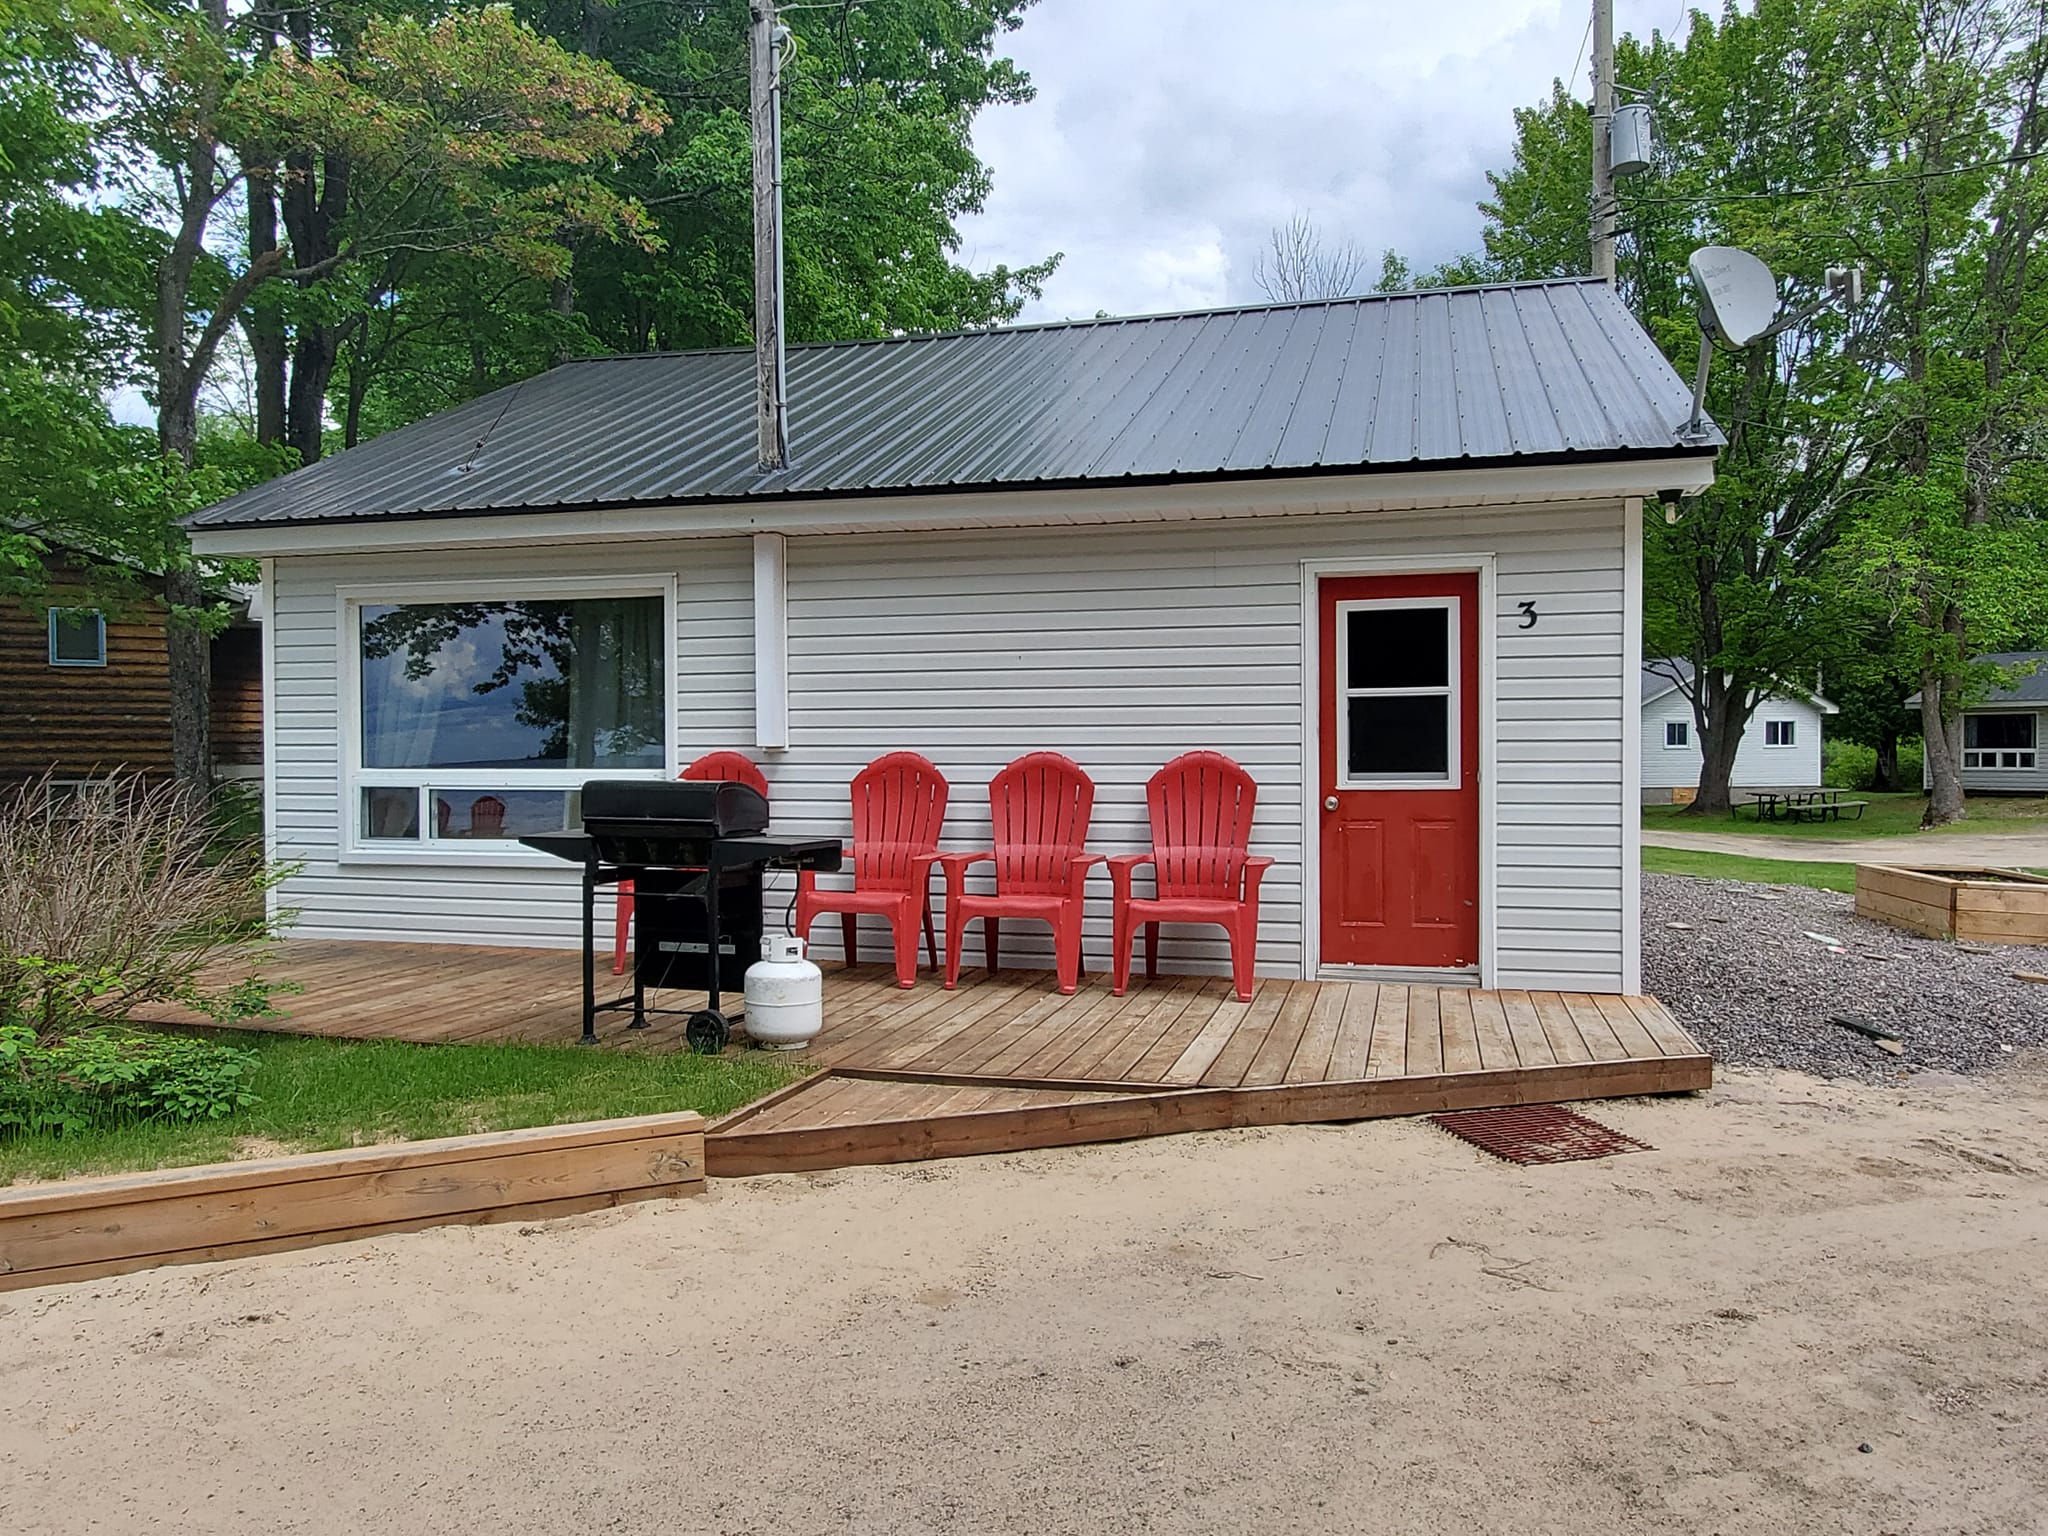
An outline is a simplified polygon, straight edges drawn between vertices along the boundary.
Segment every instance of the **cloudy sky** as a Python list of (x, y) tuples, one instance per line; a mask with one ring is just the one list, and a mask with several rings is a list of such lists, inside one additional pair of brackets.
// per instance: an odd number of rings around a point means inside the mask
[[(1062, 250), (1066, 259), (1025, 319), (1127, 314), (1259, 300), (1252, 268), (1271, 227), (1304, 211), (1331, 237), (1354, 239), (1373, 256), (1391, 246), (1422, 266), (1477, 246), (1485, 171), (1506, 161), (1515, 106), (1539, 102), (1554, 77), (1567, 77), (1586, 96), (1587, 0), (1040, 0), (1004, 44), (1038, 87), (1034, 102), (983, 113), (974, 137), (996, 183), (985, 212), (963, 223), (962, 259), (972, 266), (1025, 263)], [(1679, 0), (1617, 0), (1617, 31), (1672, 31), (1686, 10)]]

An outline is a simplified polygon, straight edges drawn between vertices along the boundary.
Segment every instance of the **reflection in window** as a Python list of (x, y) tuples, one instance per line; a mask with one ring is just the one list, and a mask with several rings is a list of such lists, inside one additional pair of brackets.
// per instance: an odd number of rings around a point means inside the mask
[(1382, 777), (1439, 777), (1449, 773), (1449, 696), (1441, 694), (1361, 696), (1348, 699), (1347, 775), (1353, 778)]
[(366, 606), (361, 609), (362, 759), (364, 768), (657, 769), (665, 760), (663, 601), (650, 597)]

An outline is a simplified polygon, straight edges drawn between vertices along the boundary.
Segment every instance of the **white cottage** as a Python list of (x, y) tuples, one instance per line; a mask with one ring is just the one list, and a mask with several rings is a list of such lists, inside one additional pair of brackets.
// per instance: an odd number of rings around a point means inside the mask
[[(1787, 692), (1770, 693), (1760, 700), (1738, 747), (1729, 784), (1738, 791), (1809, 790), (1822, 785), (1822, 748), (1826, 717), (1839, 713), (1839, 707), (1821, 696), (1803, 697)], [(1693, 708), (1685, 686), (1691, 679), (1691, 663), (1681, 658), (1665, 658), (1646, 663), (1641, 676), (1642, 786), (1645, 803), (1670, 804), (1679, 792), (1698, 787), (1703, 762)]]
[[(576, 872), (513, 839), (578, 821), (578, 787), (589, 777), (669, 776), (706, 749), (743, 749), (767, 774), (777, 830), (846, 833), (849, 779), (878, 753), (910, 748), (933, 758), (954, 785), (945, 846), (972, 849), (988, 837), (987, 779), (1018, 754), (1049, 747), (1077, 759), (1099, 785), (1091, 847), (1106, 854), (1146, 847), (1145, 779), (1178, 752), (1213, 747), (1244, 763), (1261, 785), (1253, 852), (1271, 856), (1258, 953), (1261, 974), (1369, 976), (1595, 992), (1638, 991), (1639, 632), (1642, 502), (1710, 484), (1716, 445), (1683, 440), (1689, 390), (1607, 287), (1561, 281), (791, 349), (791, 468), (766, 476), (754, 464), (752, 355), (723, 351), (573, 361), (220, 503), (192, 520), (200, 552), (260, 558), (266, 599), (266, 815), (274, 852), (303, 866), (278, 894), (305, 936), (568, 947), (579, 938)], [(1167, 932), (1166, 968), (1223, 970), (1220, 932)], [(1101, 880), (1086, 925), (1089, 967), (1107, 962), (1109, 900)]]
[[(2044, 759), (2039, 748), (2048, 729), (2048, 651), (1980, 654), (1972, 661), (2006, 669), (2011, 683), (1991, 689), (1983, 699), (1963, 710), (1962, 783), (1973, 794), (2036, 795), (2048, 793), (2048, 759)], [(1904, 707), (1918, 712), (1921, 696), (1916, 692), (1904, 701)], [(1931, 787), (1931, 778), (1923, 762), (1923, 787)]]

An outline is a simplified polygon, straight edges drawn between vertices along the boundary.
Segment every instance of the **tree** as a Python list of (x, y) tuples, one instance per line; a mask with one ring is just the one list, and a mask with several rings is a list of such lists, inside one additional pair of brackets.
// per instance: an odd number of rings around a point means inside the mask
[[(610, 237), (639, 233), (640, 213), (591, 172), (662, 126), (658, 109), (600, 64), (571, 55), (527, 30), (501, 9), (452, 13), (429, 25), (407, 17), (365, 19), (346, 53), (268, 46), (268, 14), (232, 12), (224, 0), (195, 0), (156, 10), (145, 0), (82, 0), (71, 19), (90, 47), (92, 125), (102, 156), (123, 156), (130, 198), (156, 215), (169, 236), (155, 267), (150, 331), (158, 446), (176, 472), (198, 462), (200, 393), (223, 344), (265, 285), (321, 283), (356, 265), (374, 266), (404, 251), (481, 252), (547, 272), (566, 263), (565, 231), (590, 229)], [(202, 628), (188, 619), (205, 604), (201, 575), (187, 559), (166, 561), (174, 765), (181, 781), (204, 785), (210, 774), (207, 649)], [(288, 193), (308, 189), (316, 162), (330, 179), (299, 226), (314, 248), (258, 242), (246, 262), (232, 263), (208, 242), (251, 179), (266, 185), (282, 163)], [(329, 354), (317, 352), (301, 402), (301, 418), (323, 412)], [(294, 434), (317, 448), (317, 432)], [(271, 354), (258, 342), (259, 368)]]
[[(1328, 244), (1308, 213), (1295, 213), (1286, 224), (1274, 227), (1254, 267), (1253, 280), (1269, 301), (1283, 303), (1339, 298), (1362, 292), (1369, 263), (1362, 247), (1348, 239)], [(1382, 281), (1389, 275), (1387, 263), (1383, 261)]]
[(1878, 20), (1899, 43), (1870, 84), (1877, 102), (1899, 125), (1896, 152), (1867, 194), (1875, 211), (1865, 248), (1894, 298), (1895, 324), (1883, 407), (1887, 449), (1881, 461), (1882, 490), (1854, 543), (1852, 567), (1885, 600), (1916, 674), (1931, 793), (1925, 821), (1940, 826), (1963, 817), (1963, 709), (1994, 677), (1971, 657), (2024, 640), (2048, 621), (2048, 536), (2044, 536), (2042, 450), (2048, 437), (2048, 273), (2039, 252), (2048, 223), (2048, 5), (1952, 0), (1945, 4), (1881, 7)]

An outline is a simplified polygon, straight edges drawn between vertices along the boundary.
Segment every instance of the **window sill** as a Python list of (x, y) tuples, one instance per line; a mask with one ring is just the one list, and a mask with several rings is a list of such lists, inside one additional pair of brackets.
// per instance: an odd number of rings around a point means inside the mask
[(442, 845), (423, 845), (383, 847), (367, 846), (344, 848), (335, 860), (338, 866), (352, 868), (383, 867), (463, 867), (512, 869), (553, 869), (573, 874), (577, 866), (513, 842), (502, 849), (452, 848)]

